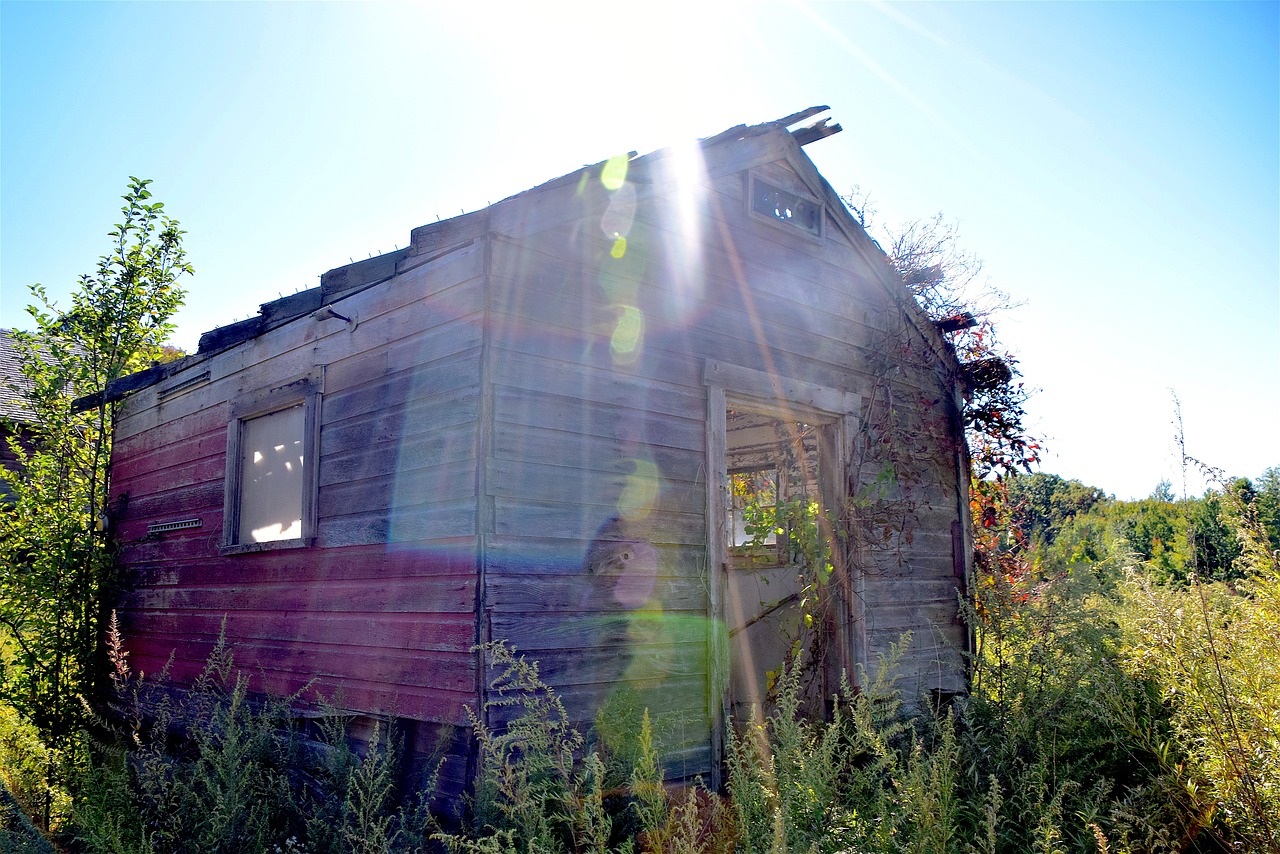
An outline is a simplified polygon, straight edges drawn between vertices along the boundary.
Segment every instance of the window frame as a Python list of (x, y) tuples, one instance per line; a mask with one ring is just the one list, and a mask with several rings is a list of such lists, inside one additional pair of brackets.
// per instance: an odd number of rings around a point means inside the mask
[[(232, 402), (228, 426), (223, 528), (221, 554), (226, 555), (308, 547), (314, 545), (317, 525), (320, 403), (322, 394), (322, 373), (318, 370), (283, 385), (266, 390), (243, 395)], [(243, 484), (241, 458), (246, 422), (298, 406), (304, 406), (303, 437), (303, 470), (301, 536), (295, 538), (257, 542), (239, 542), (240, 510)]]
[[(825, 205), (818, 199), (806, 192), (798, 192), (783, 186), (752, 171), (748, 173), (745, 203), (748, 215), (755, 220), (770, 223), (788, 233), (800, 236), (807, 240), (823, 244), (826, 236), (826, 214)], [(757, 188), (762, 184), (777, 192), (793, 196), (799, 201), (815, 206), (817, 213), (817, 231), (812, 231), (797, 222), (786, 219), (757, 210), (755, 204)]]
[(726, 518), (724, 524), (726, 536), (725, 550), (729, 567), (736, 569), (754, 569), (784, 566), (787, 542), (786, 532), (779, 534), (775, 531), (772, 535), (772, 542), (767, 539), (757, 547), (749, 543), (735, 544), (735, 513), (741, 512), (741, 508), (735, 508), (731, 484), (734, 475), (773, 472), (774, 504), (769, 506), (776, 511), (777, 504), (783, 500), (782, 489), (781, 468), (777, 460), (771, 459), (768, 463), (728, 468), (726, 486)]

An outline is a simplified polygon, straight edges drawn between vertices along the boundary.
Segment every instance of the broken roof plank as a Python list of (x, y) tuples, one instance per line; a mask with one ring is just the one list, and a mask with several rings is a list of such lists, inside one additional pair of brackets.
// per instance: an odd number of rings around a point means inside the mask
[(770, 123), (771, 124), (786, 128), (831, 109), (826, 105), (819, 106), (814, 106), (787, 116)]

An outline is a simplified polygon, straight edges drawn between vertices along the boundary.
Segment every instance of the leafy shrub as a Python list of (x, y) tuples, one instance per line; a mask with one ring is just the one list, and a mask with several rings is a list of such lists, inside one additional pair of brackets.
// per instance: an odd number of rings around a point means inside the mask
[(63, 775), (52, 771), (63, 762), (59, 752), (43, 742), (37, 729), (10, 706), (0, 703), (0, 781), (21, 808), (29, 815), (52, 818), (45, 825), (55, 830), (65, 819), (71, 806), (70, 793), (57, 782)]

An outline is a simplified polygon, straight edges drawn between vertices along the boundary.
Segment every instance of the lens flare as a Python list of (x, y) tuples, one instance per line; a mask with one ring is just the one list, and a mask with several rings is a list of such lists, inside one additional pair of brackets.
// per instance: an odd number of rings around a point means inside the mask
[(623, 305), (618, 307), (619, 315), (611, 340), (611, 348), (615, 364), (632, 364), (639, 355), (643, 333), (643, 313), (635, 306)]
[(622, 154), (609, 158), (605, 163), (601, 173), (601, 183), (607, 190), (614, 191), (619, 189), (625, 184), (628, 169), (629, 155)]
[(637, 459), (632, 461), (636, 470), (627, 477), (626, 483), (618, 500), (619, 514), (628, 521), (635, 521), (648, 515), (653, 508), (659, 493), (660, 475), (657, 465), (649, 460)]

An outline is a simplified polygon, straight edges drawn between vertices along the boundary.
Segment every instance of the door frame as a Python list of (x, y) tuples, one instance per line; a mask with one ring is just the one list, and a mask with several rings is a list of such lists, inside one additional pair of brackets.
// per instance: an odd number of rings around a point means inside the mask
[[(711, 785), (716, 789), (723, 787), (723, 766), (729, 711), (730, 644), (725, 619), (727, 579), (727, 511), (724, 485), (728, 476), (727, 406), (733, 403), (780, 420), (805, 421), (826, 425), (820, 432), (819, 481), (824, 507), (837, 507), (845, 498), (853, 438), (858, 428), (862, 400), (859, 394), (710, 359), (704, 361), (703, 382), (707, 389), (706, 425), (708, 612), (708, 656), (707, 711), (711, 722), (712, 752)], [(859, 572), (848, 554), (832, 555), (847, 568), (848, 586), (841, 597), (838, 632), (842, 668), (852, 675), (855, 665), (865, 661)], [(824, 451), (831, 462), (822, 462)]]

